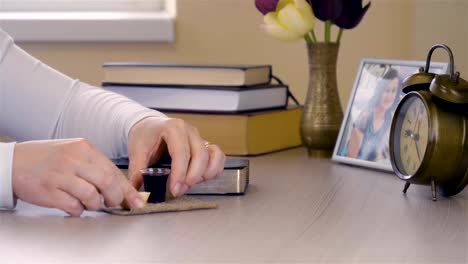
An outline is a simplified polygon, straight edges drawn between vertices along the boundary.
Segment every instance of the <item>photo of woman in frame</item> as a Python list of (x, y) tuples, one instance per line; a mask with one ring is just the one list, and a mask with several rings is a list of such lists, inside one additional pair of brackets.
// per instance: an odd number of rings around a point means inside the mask
[[(363, 59), (354, 86), (348, 107), (344, 118), (333, 154), (332, 159), (335, 161), (391, 171), (391, 167), (389, 153), (389, 137), (391, 124), (396, 107), (404, 95), (402, 92), (402, 84), (404, 79), (418, 72), (420, 67), (426, 66), (424, 61), (405, 61), (370, 59)], [(448, 63), (432, 63), (429, 71), (438, 74), (446, 74), (448, 66)]]
[(369, 103), (369, 108), (362, 110), (353, 125), (349, 139), (341, 154), (348, 157), (362, 159), (370, 161), (376, 161), (388, 158), (388, 139), (392, 116), (398, 102), (399, 97), (402, 84), (402, 80), (396, 69), (389, 68), (378, 82), (373, 95)]

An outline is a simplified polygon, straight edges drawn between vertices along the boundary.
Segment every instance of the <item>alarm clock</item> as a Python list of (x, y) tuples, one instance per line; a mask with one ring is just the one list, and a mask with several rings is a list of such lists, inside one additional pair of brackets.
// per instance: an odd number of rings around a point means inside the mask
[[(389, 143), (390, 159), (393, 170), (398, 177), (406, 182), (403, 191), (405, 194), (411, 184), (430, 185), (432, 190), (432, 200), (437, 201), (437, 193), (447, 196), (455, 195), (464, 189), (468, 182), (468, 83), (459, 77), (459, 73), (454, 71), (453, 54), (448, 46), (439, 43), (429, 50), (425, 68), (421, 68), (419, 72), (406, 78), (403, 82), (403, 91), (406, 95), (401, 100), (396, 109), (392, 120)], [(450, 61), (449, 68), (450, 74), (440, 75), (429, 72), (431, 58), (433, 51), (438, 48), (444, 48), (449, 54)]]

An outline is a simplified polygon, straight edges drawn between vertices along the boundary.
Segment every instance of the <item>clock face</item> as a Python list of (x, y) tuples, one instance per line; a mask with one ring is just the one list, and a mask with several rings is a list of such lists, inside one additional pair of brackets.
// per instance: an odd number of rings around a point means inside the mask
[(392, 132), (395, 163), (396, 167), (401, 174), (405, 175), (412, 176), (416, 173), (422, 162), (427, 148), (429, 132), (429, 120), (427, 110), (424, 103), (420, 97), (416, 96), (412, 96), (403, 102), (403, 104), (397, 113), (395, 113), (396, 121), (393, 133)]

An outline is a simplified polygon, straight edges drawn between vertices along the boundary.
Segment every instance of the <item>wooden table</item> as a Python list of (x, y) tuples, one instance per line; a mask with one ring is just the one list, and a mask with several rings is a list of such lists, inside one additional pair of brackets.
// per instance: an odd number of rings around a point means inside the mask
[(430, 263), (464, 263), (468, 261), (468, 199), (466, 191), (450, 199), (441, 197), (437, 202), (431, 201), (430, 187), (412, 185), (406, 196), (402, 194), (403, 182), (392, 174), (334, 163), (329, 160), (312, 160), (307, 158), (304, 149), (294, 149), (251, 159), (251, 184), (246, 196), (198, 197), (219, 203), (219, 209), (125, 217), (86, 212), (82, 218), (65, 217), (59, 210), (41, 208), (20, 202), (15, 212), (0, 214), (0, 253), (1, 263), (18, 263), (22, 262), (35, 263), (252, 263), (312, 263), (316, 262), (351, 263)]

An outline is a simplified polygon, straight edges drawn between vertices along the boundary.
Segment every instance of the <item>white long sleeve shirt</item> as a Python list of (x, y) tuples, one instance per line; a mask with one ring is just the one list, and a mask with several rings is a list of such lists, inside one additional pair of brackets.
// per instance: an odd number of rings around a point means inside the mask
[[(0, 135), (9, 137), (17, 141), (81, 137), (86, 138), (110, 158), (115, 158), (127, 156), (127, 144), (129, 131), (135, 123), (149, 116), (163, 116), (162, 113), (148, 109), (125, 97), (72, 79), (65, 75), (51, 68), (28, 54), (16, 45), (11, 37), (0, 29)], [(14, 148), (14, 143), (0, 143), (0, 208), (14, 208), (15, 204), (12, 183), (12, 168)]]

